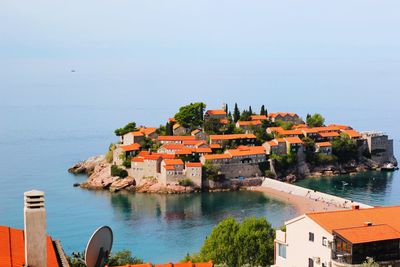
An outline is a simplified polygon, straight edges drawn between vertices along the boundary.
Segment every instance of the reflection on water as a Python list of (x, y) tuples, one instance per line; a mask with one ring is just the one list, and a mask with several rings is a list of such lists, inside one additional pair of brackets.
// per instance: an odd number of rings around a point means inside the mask
[(399, 192), (400, 189), (399, 172), (366, 172), (355, 175), (347, 175), (332, 177), (313, 178), (302, 180), (296, 183), (297, 185), (316, 190), (340, 196), (372, 205), (400, 205), (400, 196), (394, 192)]

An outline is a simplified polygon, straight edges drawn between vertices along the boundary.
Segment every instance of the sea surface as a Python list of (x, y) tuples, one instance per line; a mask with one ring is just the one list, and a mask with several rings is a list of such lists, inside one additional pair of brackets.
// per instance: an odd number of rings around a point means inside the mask
[[(154, 263), (178, 261), (188, 253), (197, 252), (205, 238), (219, 221), (228, 216), (232, 216), (240, 220), (248, 216), (266, 216), (273, 226), (278, 227), (285, 221), (297, 215), (297, 211), (293, 205), (274, 200), (261, 193), (248, 192), (201, 193), (189, 195), (172, 195), (112, 193), (104, 191), (91, 191), (72, 187), (73, 183), (85, 181), (86, 176), (73, 176), (66, 170), (76, 162), (105, 152), (109, 144), (117, 139), (113, 135), (114, 129), (131, 120), (151, 121), (155, 118), (167, 118), (177, 107), (157, 110), (131, 109), (129, 113), (125, 107), (93, 106), (51, 106), (0, 106), (0, 224), (23, 229), (23, 192), (32, 189), (44, 190), (46, 195), (47, 225), (48, 234), (61, 241), (66, 252), (79, 251), (83, 250), (90, 235), (98, 226), (110, 225), (115, 233), (114, 250), (131, 249), (134, 255)], [(300, 185), (375, 205), (389, 205), (400, 204), (400, 178), (398, 172), (393, 173), (368, 173), (351, 177), (347, 176), (332, 178), (311, 179), (299, 182)], [(398, 148), (398, 130), (387, 118), (374, 125), (382, 126), (395, 137), (396, 148)], [(365, 118), (357, 120), (357, 111), (339, 122), (355, 125), (361, 128), (367, 124)], [(333, 119), (341, 117), (338, 111), (325, 110)]]

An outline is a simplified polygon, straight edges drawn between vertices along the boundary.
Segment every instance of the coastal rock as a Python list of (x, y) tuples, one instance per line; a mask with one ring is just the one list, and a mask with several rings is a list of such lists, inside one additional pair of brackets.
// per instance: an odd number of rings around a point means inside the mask
[(86, 182), (82, 184), (81, 185), (82, 188), (99, 189), (105, 189), (110, 187), (112, 183), (116, 182), (119, 178), (120, 177), (117, 177), (111, 176), (111, 171), (110, 164), (105, 162), (102, 162), (95, 166), (95, 167), (92, 173), (88, 178)]
[(75, 165), (68, 169), (68, 172), (75, 174), (87, 174), (89, 175), (94, 171), (95, 167), (102, 163), (106, 163), (105, 156), (103, 155), (99, 155), (101, 156), (94, 156), (87, 159), (87, 160), (76, 163)]
[(109, 188), (110, 191), (114, 192), (127, 188), (127, 187), (135, 185), (135, 181), (134, 178), (128, 176), (128, 177), (121, 179), (117, 179), (116, 181), (112, 182)]
[(191, 193), (199, 190), (195, 188), (189, 186), (171, 185), (164, 185), (153, 180), (148, 180), (144, 179), (142, 183), (136, 186), (135, 191), (141, 193), (159, 193), (172, 194), (187, 193)]

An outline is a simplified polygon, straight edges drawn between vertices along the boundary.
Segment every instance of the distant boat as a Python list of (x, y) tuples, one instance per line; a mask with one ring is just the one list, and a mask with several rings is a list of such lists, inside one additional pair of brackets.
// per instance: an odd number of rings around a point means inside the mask
[(396, 167), (391, 163), (387, 163), (383, 165), (381, 169), (381, 171), (393, 171), (398, 169), (398, 167)]
[(344, 181), (342, 181), (343, 186), (349, 185), (348, 184), (348, 183)]

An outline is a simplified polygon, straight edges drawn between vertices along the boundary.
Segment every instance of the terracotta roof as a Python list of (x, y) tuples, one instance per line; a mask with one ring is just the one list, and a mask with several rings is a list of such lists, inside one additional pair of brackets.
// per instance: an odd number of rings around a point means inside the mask
[(183, 144), (179, 143), (168, 143), (163, 145), (159, 148), (164, 148), (168, 150), (176, 150), (185, 148), (185, 146)]
[(252, 115), (250, 116), (251, 120), (255, 121), (253, 120), (268, 120), (268, 117), (265, 115)]
[(302, 135), (303, 133), (301, 129), (298, 129), (294, 130), (284, 130), (279, 132), (279, 134), (284, 135)]
[(134, 136), (141, 136), (145, 135), (141, 132), (139, 131), (136, 131), (128, 133)]
[(329, 142), (317, 142), (316, 145), (320, 147), (330, 147), (333, 145)]
[(144, 158), (142, 157), (135, 157), (130, 160), (133, 162), (144, 162)]
[(199, 162), (186, 162), (186, 167), (202, 167), (202, 164)]
[(231, 149), (226, 151), (226, 153), (230, 154), (232, 157), (245, 156), (256, 155), (265, 154), (265, 148), (262, 146), (252, 146), (254, 147), (248, 146), (241, 146), (236, 149)]
[(159, 156), (164, 159), (174, 159), (175, 157), (175, 155), (174, 154), (158, 153), (152, 153), (153, 156)]
[(174, 170), (174, 168), (175, 170), (174, 165), (164, 165), (163, 168), (167, 170)]
[(136, 156), (140, 157), (147, 156), (145, 155), (149, 155), (152, 154), (148, 151), (140, 151), (138, 155)]
[(209, 145), (211, 149), (217, 149), (221, 148), (221, 145), (219, 144), (211, 144)]
[(191, 140), (195, 140), (197, 139), (193, 136), (159, 136), (158, 139), (160, 141), (180, 141)]
[(291, 144), (301, 144), (304, 142), (298, 137), (287, 137), (283, 139), (287, 140), (285, 141)]
[(349, 126), (337, 124), (331, 124), (327, 126), (331, 127), (335, 127), (341, 129), (339, 130), (353, 129)]
[(285, 130), (281, 127), (279, 126), (277, 127), (268, 127), (267, 130), (269, 130), (271, 132), (278, 132), (278, 133), (282, 131), (283, 131)]
[(226, 115), (227, 113), (226, 114), (225, 110), (207, 110), (206, 113), (210, 115)]
[(360, 138), (361, 136), (362, 135), (358, 132), (354, 130), (343, 130), (341, 131), (347, 134), (352, 138)]
[(383, 225), (378, 225), (364, 226), (348, 228), (340, 229), (336, 229), (332, 232), (339, 235), (346, 240), (354, 244), (365, 243), (377, 241), (391, 240), (396, 239), (400, 239), (400, 233), (392, 227), (386, 224), (381, 224)]
[(302, 129), (307, 128), (309, 127), (305, 124), (296, 124), (298, 125), (293, 125), (293, 129)]
[(156, 132), (157, 128), (151, 127), (142, 127), (138, 130), (141, 132), (145, 135), (147, 136), (155, 132)]
[(254, 139), (257, 137), (253, 134), (228, 134), (224, 135), (210, 135), (210, 140), (227, 140), (244, 139)]
[[(19, 267), (24, 266), (25, 262), (24, 234), (23, 230), (16, 229), (5, 226), (0, 226), (0, 267)], [(58, 267), (57, 252), (53, 243), (51, 237), (47, 236), (47, 267)]]
[(183, 140), (183, 145), (193, 145), (198, 146), (204, 144), (205, 144), (207, 143), (203, 140), (185, 140), (184, 142)]
[(180, 159), (164, 159), (164, 163), (167, 165), (182, 165), (184, 164), (182, 160)]
[(173, 125), (173, 130), (175, 130), (180, 127), (184, 127), (177, 123)]
[(239, 121), (236, 123), (240, 126), (248, 126), (253, 125), (255, 126), (260, 125), (263, 123), (259, 120), (254, 120), (250, 121)]
[(373, 225), (386, 224), (398, 231), (400, 231), (400, 206), (389, 206), (385, 207), (379, 207), (362, 209), (348, 210), (335, 211), (327, 212), (318, 212), (305, 214), (313, 220), (330, 233), (334, 230), (339, 229), (357, 227), (364, 226), (365, 222), (371, 222)]
[(288, 116), (292, 117), (299, 116), (295, 113), (283, 112), (278, 112), (274, 113), (269, 113), (268, 117), (275, 118), (280, 115), (280, 116), (284, 117)]
[(185, 149), (178, 150), (174, 153), (177, 155), (189, 155), (193, 153), (194, 152), (193, 149), (189, 148), (183, 148)]
[(339, 127), (335, 126), (322, 126), (320, 127), (316, 127), (312, 128), (319, 131), (317, 132), (328, 132), (337, 131), (337, 133), (340, 129)]
[(265, 142), (267, 143), (271, 146), (278, 146), (278, 142), (276, 140), (273, 140)]
[(174, 118), (170, 118), (169, 117), (168, 122), (173, 123), (177, 122), (176, 121), (176, 119)]
[(195, 151), (197, 153), (212, 153), (212, 152), (211, 148), (203, 147), (205, 148), (196, 148)]
[(277, 139), (273, 139), (275, 140), (279, 143), (286, 143), (286, 142), (285, 138), (275, 138)]
[(219, 121), (220, 123), (225, 125), (228, 124), (228, 120), (226, 119), (220, 119)]
[(230, 159), (232, 156), (229, 154), (205, 154), (204, 157), (205, 160), (209, 160), (224, 159)]
[(121, 145), (120, 147), (122, 150), (127, 152), (128, 151), (135, 151), (140, 150), (141, 146), (141, 145), (137, 143), (132, 143), (134, 144), (126, 145)]
[(301, 131), (307, 134), (318, 133), (319, 133), (319, 130), (316, 128), (301, 128)]
[(194, 135), (201, 132), (201, 130), (197, 129), (194, 130), (190, 133), (193, 135)]
[(322, 137), (336, 137), (340, 136), (338, 132), (321, 132), (318, 134)]

